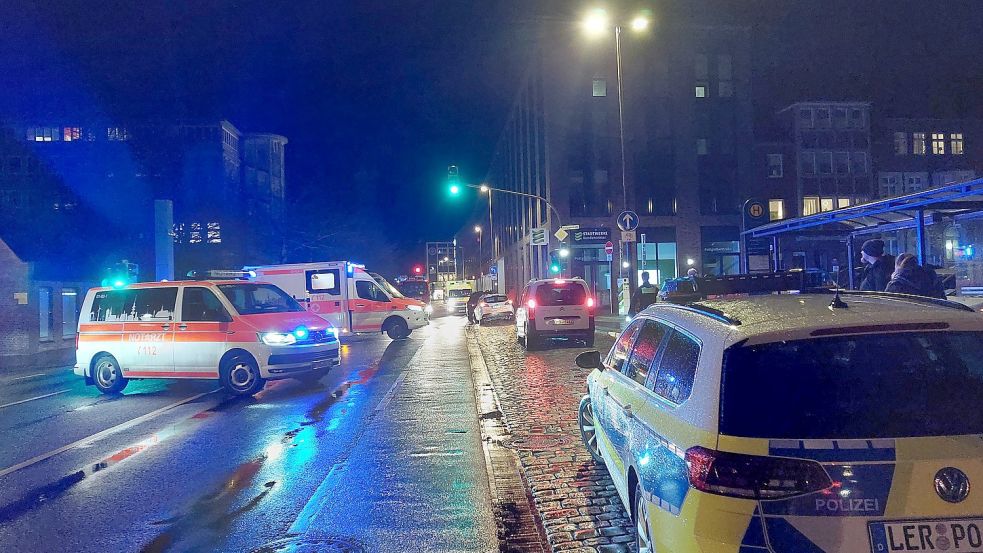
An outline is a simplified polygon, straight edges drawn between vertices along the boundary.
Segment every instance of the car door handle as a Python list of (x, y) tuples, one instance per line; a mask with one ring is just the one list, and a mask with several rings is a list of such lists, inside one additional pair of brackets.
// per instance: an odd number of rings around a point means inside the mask
[(169, 330), (171, 326), (169, 323), (163, 323), (162, 325), (161, 323), (161, 328), (164, 330)]
[(181, 323), (183, 324), (179, 324), (178, 327), (181, 330), (187, 330), (187, 324)]
[(354, 305), (357, 307), (366, 307), (366, 304), (360, 303), (355, 303)]

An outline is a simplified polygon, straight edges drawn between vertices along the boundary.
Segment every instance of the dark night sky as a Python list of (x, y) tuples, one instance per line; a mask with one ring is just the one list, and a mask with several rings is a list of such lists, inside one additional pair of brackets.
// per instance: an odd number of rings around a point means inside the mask
[[(545, 20), (564, 25), (590, 4), (571, 1), (290, 1), (162, 1), (33, 2), (6, 0), (0, 4), (0, 117), (61, 116), (94, 109), (119, 120), (229, 119), (243, 130), (276, 132), (288, 136), (288, 187), (293, 192), (351, 189), (352, 175), (360, 169), (377, 172), (384, 197), (377, 214), (388, 232), (407, 249), (420, 240), (449, 238), (472, 207), (447, 202), (440, 184), (447, 163), (459, 163), (466, 179), (478, 180), (484, 175), (524, 65), (526, 39), (535, 23)], [(916, 2), (869, 0), (703, 2), (647, 2), (660, 19), (713, 17), (754, 27), (755, 89), (759, 118), (780, 105), (803, 99), (871, 99), (882, 112), (901, 115), (983, 116), (978, 90), (983, 89), (979, 31), (983, 26), (983, 1)]]

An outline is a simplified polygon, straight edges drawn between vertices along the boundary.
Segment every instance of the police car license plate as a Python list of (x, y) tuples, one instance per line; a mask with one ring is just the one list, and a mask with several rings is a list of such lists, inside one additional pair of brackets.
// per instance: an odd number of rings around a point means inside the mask
[(934, 550), (939, 551), (965, 553), (983, 553), (983, 518), (966, 519), (903, 521), (881, 521), (868, 523), (872, 553), (884, 553)]

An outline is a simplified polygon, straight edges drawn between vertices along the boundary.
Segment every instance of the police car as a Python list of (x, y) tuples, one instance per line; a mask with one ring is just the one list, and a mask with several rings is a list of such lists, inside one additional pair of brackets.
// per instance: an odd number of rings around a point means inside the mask
[(983, 317), (958, 303), (882, 293), (807, 294), (803, 293), (702, 300), (688, 304), (658, 303), (639, 314), (621, 334), (604, 360), (597, 351), (581, 353), (576, 364), (592, 370), (579, 411), (581, 434), (595, 461), (605, 465), (636, 525), (639, 551), (822, 552), (983, 551)]

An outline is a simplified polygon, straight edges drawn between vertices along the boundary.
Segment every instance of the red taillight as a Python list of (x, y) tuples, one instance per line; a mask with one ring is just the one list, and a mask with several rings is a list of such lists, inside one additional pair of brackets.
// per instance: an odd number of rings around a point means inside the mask
[(593, 308), (595, 304), (593, 298), (589, 296), (586, 300), (586, 307), (589, 308)]
[(536, 307), (536, 303), (535, 299), (530, 298), (526, 303), (528, 309), (533, 311)]
[(759, 499), (780, 499), (820, 491), (833, 486), (830, 477), (818, 462), (799, 459), (748, 455), (717, 451), (697, 446), (686, 450), (685, 459), (688, 467), (690, 484), (695, 488), (705, 492), (724, 496)]

